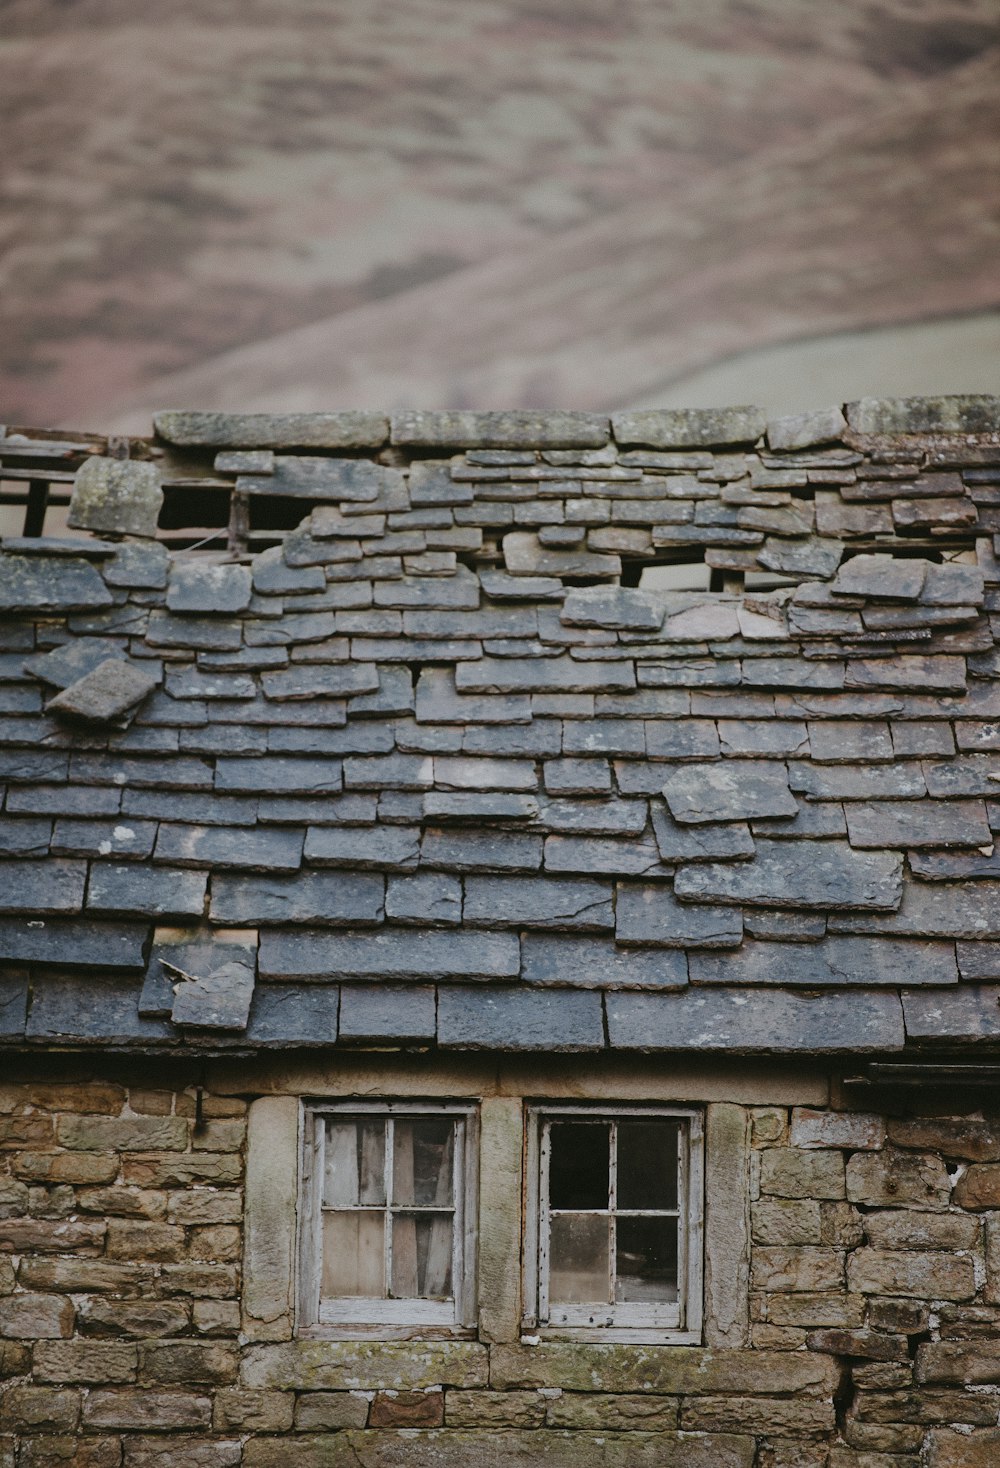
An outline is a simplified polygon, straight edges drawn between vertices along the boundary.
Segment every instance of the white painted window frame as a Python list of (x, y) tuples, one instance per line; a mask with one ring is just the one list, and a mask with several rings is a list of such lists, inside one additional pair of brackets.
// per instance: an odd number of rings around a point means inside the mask
[[(704, 1235), (704, 1114), (701, 1108), (659, 1105), (568, 1104), (530, 1103), (527, 1109), (523, 1334), (555, 1338), (689, 1344), (700, 1344), (702, 1328)], [(625, 1118), (676, 1118), (683, 1123), (679, 1153), (678, 1206), (679, 1301), (671, 1305), (621, 1304), (595, 1310), (586, 1305), (549, 1308), (547, 1294), (548, 1183), (544, 1145), (546, 1122), (570, 1118), (612, 1122)], [(734, 1186), (745, 1186), (744, 1179), (734, 1179)]]
[[(385, 1337), (400, 1333), (428, 1336), (469, 1333), (476, 1325), (476, 1278), (478, 1222), (478, 1106), (475, 1102), (343, 1099), (301, 1102), (301, 1143), (297, 1249), (298, 1271), (298, 1334), (317, 1337), (362, 1334)], [(408, 1299), (373, 1300), (359, 1297), (323, 1301), (321, 1294), (322, 1248), (322, 1185), (326, 1119), (336, 1117), (365, 1117), (400, 1120), (418, 1117), (445, 1117), (455, 1122), (452, 1279), (454, 1298), (447, 1301)]]

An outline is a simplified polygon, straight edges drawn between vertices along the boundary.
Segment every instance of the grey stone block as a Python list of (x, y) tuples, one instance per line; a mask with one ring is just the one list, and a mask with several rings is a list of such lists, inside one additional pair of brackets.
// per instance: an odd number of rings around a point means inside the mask
[(824, 409), (772, 419), (767, 424), (768, 446), (774, 451), (794, 451), (840, 440), (849, 425), (839, 405)]
[(812, 800), (848, 800), (909, 799), (923, 797), (927, 792), (923, 772), (919, 764), (913, 761), (891, 765), (879, 764), (871, 765), (857, 764), (823, 765), (794, 760), (788, 765), (789, 785)]
[(447, 576), (403, 576), (396, 580), (375, 581), (373, 600), (376, 607), (410, 609), (477, 610), (480, 602), (480, 588), (478, 576), (459, 565), (454, 574)]
[(409, 876), (393, 877), (389, 879), (385, 902), (386, 917), (394, 921), (424, 926), (430, 924), (456, 924), (462, 921), (462, 889), (460, 880), (447, 874), (428, 871), (422, 871)]
[(381, 789), (420, 790), (430, 789), (434, 782), (434, 760), (428, 756), (395, 753), (383, 756), (347, 758), (344, 763), (344, 783), (347, 788), (383, 790)]
[(341, 990), (340, 1037), (342, 1041), (391, 1041), (400, 1042), (433, 1041), (436, 1033), (436, 997), (433, 985), (400, 985), (379, 983), (344, 985)]
[(502, 572), (483, 569), (480, 573), (480, 581), (485, 594), (492, 599), (502, 602), (510, 600), (552, 601), (563, 600), (567, 590), (557, 577), (547, 576), (511, 576)]
[(359, 694), (376, 692), (379, 687), (378, 671), (373, 664), (365, 663), (357, 664), (335, 663), (330, 665), (314, 664), (300, 664), (274, 672), (263, 672), (261, 680), (265, 696), (274, 701), (302, 700), (320, 697), (343, 697)]
[(977, 566), (958, 564), (939, 564), (927, 563), (926, 577), (920, 598), (920, 604), (932, 607), (980, 607), (983, 603), (985, 592), (984, 572)]
[(1, 553), (0, 558), (0, 612), (9, 613), (65, 612), (111, 606), (113, 599), (96, 569), (83, 558), (39, 557)]
[(726, 756), (771, 757), (808, 756), (810, 749), (808, 733), (804, 722), (787, 720), (751, 720), (719, 719), (718, 730), (722, 751)]
[(207, 887), (207, 875), (202, 872), (154, 867), (132, 861), (125, 863), (93, 862), (91, 867), (87, 898), (87, 912), (139, 917), (202, 917)]
[(157, 465), (148, 462), (90, 457), (77, 469), (67, 518), (69, 526), (100, 532), (114, 532), (152, 539), (156, 537), (158, 517), (164, 500)]
[(272, 475), (256, 481), (240, 478), (237, 487), (252, 493), (277, 494), (308, 499), (331, 499), (346, 504), (374, 505), (381, 500), (388, 500), (394, 508), (403, 509), (407, 507), (403, 476), (399, 470), (365, 459), (341, 459), (330, 457), (279, 456), (274, 459)]
[(241, 450), (222, 451), (216, 454), (213, 466), (218, 474), (272, 474), (274, 470), (274, 451), (269, 449)]
[(152, 540), (141, 542), (126, 542), (117, 546), (115, 557), (102, 567), (102, 574), (107, 585), (129, 589), (158, 590), (166, 586), (169, 561), (166, 546)]
[(46, 705), (46, 712), (91, 724), (120, 723), (156, 687), (156, 681), (139, 666), (120, 658), (112, 658), (103, 662), (51, 699)]
[(416, 689), (416, 720), (423, 723), (529, 724), (532, 718), (531, 701), (527, 694), (505, 697), (479, 696), (456, 691), (454, 670), (441, 668), (426, 668), (420, 671)]
[[(82, 819), (65, 818), (57, 821), (51, 840), (52, 855), (62, 856), (115, 857), (141, 860), (151, 856), (158, 828), (155, 822), (134, 820), (124, 817), (118, 820), (93, 821)], [(2, 842), (4, 831), (21, 824), (34, 825), (34, 822), (8, 822), (0, 825), (0, 842)]]
[(527, 661), (485, 657), (478, 661), (458, 664), (455, 671), (455, 682), (458, 693), (473, 692), (508, 694), (545, 692), (605, 692), (636, 688), (635, 668), (630, 660), (617, 663), (580, 662), (567, 655), (549, 657), (535, 657)]
[(1000, 878), (1000, 853), (992, 843), (975, 852), (911, 851), (908, 856), (910, 869), (913, 875), (924, 880), (935, 881), (974, 880)]
[(411, 673), (408, 667), (383, 666), (377, 668), (378, 686), (375, 692), (353, 695), (349, 698), (348, 710), (351, 717), (362, 715), (370, 716), (378, 714), (387, 717), (397, 717), (412, 713), (415, 707), (415, 697)]
[(759, 909), (750, 908), (744, 912), (744, 930), (749, 937), (772, 940), (779, 942), (804, 943), (823, 938), (826, 933), (826, 915), (805, 910)]
[(123, 657), (124, 642), (96, 637), (78, 637), (69, 640), (49, 652), (33, 656), (25, 660), (23, 666), (25, 672), (57, 688), (66, 688), (110, 659)]
[(894, 398), (866, 398), (848, 403), (845, 410), (850, 427), (861, 434), (944, 433), (987, 433), (995, 431), (1000, 423), (1000, 400), (996, 396), (968, 394), (951, 396)]
[(170, 697), (179, 700), (254, 700), (257, 692), (253, 677), (245, 673), (208, 670), (188, 666), (177, 672), (166, 672), (166, 691)]
[(72, 860), (51, 859), (42, 861), (5, 860), (0, 868), (3, 879), (0, 889), (0, 912), (43, 916), (78, 912), (82, 909), (86, 876), (86, 863)]
[(941, 992), (903, 989), (901, 996), (907, 1036), (912, 1041), (973, 1042), (1000, 1038), (1000, 986), (964, 984), (953, 990)]
[(536, 870), (541, 866), (543, 842), (539, 835), (487, 830), (452, 830), (427, 828), (421, 844), (421, 866), (473, 872), (485, 871), (494, 872)]
[(186, 949), (178, 947), (168, 960), (165, 949), (160, 951), (160, 963), (167, 965), (171, 977), (177, 979), (171, 1015), (172, 1022), (179, 1027), (207, 1030), (242, 1031), (246, 1029), (255, 985), (256, 949), (252, 946), (217, 942), (209, 945), (191, 945)]
[(701, 825), (679, 825), (657, 801), (651, 804), (652, 824), (661, 859), (664, 863), (682, 863), (708, 861), (743, 860), (753, 856), (756, 848), (747, 823), (712, 823)]
[(518, 821), (534, 819), (539, 813), (539, 800), (530, 795), (502, 792), (462, 792), (430, 791), (423, 798), (423, 813), (429, 821), (468, 821), (489, 820)]
[[(563, 752), (569, 755), (603, 755), (643, 757), (646, 753), (645, 727), (643, 721), (634, 719), (596, 719), (576, 720), (566, 719), (563, 732)], [(711, 728), (714, 737), (714, 724)]]
[(954, 947), (951, 943), (868, 937), (831, 937), (814, 942), (769, 942), (748, 940), (734, 953), (699, 953), (690, 955), (690, 976), (693, 983), (740, 985), (841, 986), (955, 985), (958, 979)]
[(790, 790), (787, 772), (783, 763), (758, 760), (721, 760), (715, 763), (679, 764), (671, 770), (663, 794), (674, 819), (682, 824), (741, 821), (763, 817), (793, 817), (798, 809)]
[(258, 828), (249, 833), (246, 829), (211, 826), (162, 824), (154, 853), (154, 861), (183, 866), (210, 867), (222, 870), (255, 870), (296, 871), (302, 861), (303, 831), (273, 827)]
[(544, 766), (544, 782), (546, 791), (552, 795), (605, 795), (610, 793), (611, 787), (610, 767), (607, 760), (590, 758), (563, 758), (547, 760)]
[(966, 685), (966, 661), (962, 656), (923, 656), (911, 654), (898, 654), (893, 657), (849, 660), (846, 666), (845, 685), (849, 688), (873, 688), (888, 687), (917, 690), (936, 690), (964, 692)]
[(886, 850), (859, 852), (846, 843), (830, 840), (813, 845), (806, 860), (793, 842), (758, 840), (755, 859), (749, 862), (701, 864), (679, 869), (673, 886), (678, 897), (692, 901), (731, 901), (759, 906), (896, 910), (902, 897), (902, 855)]
[(619, 836), (641, 836), (645, 829), (648, 816), (648, 806), (645, 800), (612, 799), (608, 800), (570, 799), (549, 799), (543, 801), (539, 813), (539, 823), (551, 832)]
[(443, 1049), (534, 1050), (552, 1052), (601, 1050), (604, 1045), (601, 995), (588, 990), (548, 990), (501, 986), (486, 988), (440, 987), (438, 999), (438, 1045)]
[(250, 1043), (271, 1047), (321, 1047), (335, 1045), (338, 1035), (339, 985), (317, 983), (304, 985), (284, 984), (257, 984), (251, 1005), (246, 1037)]
[(264, 794), (279, 791), (285, 795), (300, 794), (321, 795), (340, 792), (343, 784), (342, 761), (338, 759), (315, 759), (276, 755), (251, 759), (233, 759), (221, 758), (216, 762), (215, 787), (220, 792), (246, 792)]
[(238, 796), (216, 796), (178, 792), (151, 791), (125, 788), (122, 798), (122, 812), (124, 816), (209, 825), (250, 827), (256, 823), (258, 804), (256, 799)]
[(468, 754), (457, 755), (437, 754), (433, 761), (434, 784), (440, 789), (490, 791), (535, 791), (538, 783), (534, 762), (526, 759), (475, 757)]
[(305, 860), (312, 865), (383, 869), (416, 867), (421, 843), (419, 829), (396, 825), (365, 828), (347, 826), (331, 827), (314, 825), (308, 828), (305, 845)]
[(616, 907), (616, 939), (620, 944), (687, 949), (701, 947), (737, 947), (743, 939), (742, 915), (739, 908), (723, 906), (693, 906), (679, 903), (668, 889), (658, 886), (621, 883), (618, 888)]
[(906, 934), (918, 937), (968, 939), (1000, 939), (1000, 881), (976, 881), (947, 883), (906, 880), (901, 905), (895, 913), (831, 913), (827, 921), (830, 932)]
[(218, 875), (213, 878), (210, 914), (212, 922), (239, 926), (263, 923), (376, 924), (382, 920), (385, 882), (381, 876), (331, 872), (301, 871), (291, 876), (232, 876)]
[[(189, 616), (174, 616), (167, 612), (157, 610), (150, 615), (146, 639), (150, 646), (215, 651), (233, 651), (240, 647), (243, 635), (241, 622)], [(252, 642), (249, 626), (247, 641)]]
[(748, 991), (740, 987), (688, 990), (680, 995), (610, 994), (606, 1001), (611, 1048), (641, 1051), (678, 1051), (812, 1055), (892, 1052), (903, 1049), (905, 1037), (899, 996), (886, 992), (859, 990), (806, 996), (780, 989)]
[(612, 941), (601, 938), (526, 932), (522, 939), (522, 978), (525, 983), (599, 989), (643, 989), (676, 990), (687, 986), (688, 961), (684, 951), (675, 949), (633, 950), (620, 948)]
[(323, 641), (333, 636), (335, 631), (334, 613), (330, 611), (288, 613), (279, 618), (255, 620), (249, 619), (243, 623), (244, 636), (248, 647), (283, 647), (295, 644)]
[(15, 787), (8, 792), (6, 806), (7, 814), (64, 815), (117, 815), (121, 801), (121, 791), (117, 789), (96, 789), (83, 786), (53, 785)]
[(511, 447), (553, 448), (602, 447), (609, 439), (608, 417), (583, 412), (510, 410), (497, 412), (445, 411), (441, 412), (409, 411), (393, 414), (391, 421), (391, 442), (400, 446), (499, 449)]
[(259, 594), (304, 594), (310, 592), (324, 592), (327, 580), (320, 565), (299, 567), (288, 565), (282, 555), (282, 547), (274, 546), (256, 555), (251, 563), (253, 590)]
[(787, 575), (828, 578), (835, 573), (840, 563), (844, 547), (843, 542), (819, 537), (808, 537), (798, 540), (785, 540), (769, 537), (758, 555), (758, 561), (762, 567)]
[(614, 928), (611, 882), (562, 880), (543, 877), (491, 876), (485, 877), (470, 876), (465, 879), (464, 920), (466, 924), (521, 928), (550, 927), (595, 931)]
[(76, 782), (113, 786), (120, 790), (126, 787), (201, 789), (210, 790), (213, 771), (209, 762), (198, 758), (177, 756), (167, 761), (157, 758), (142, 756), (120, 755), (116, 752), (106, 754), (74, 754), (71, 761), (71, 778)]
[(141, 1017), (138, 1011), (140, 984), (138, 980), (117, 975), (97, 977), (48, 974), (36, 978), (26, 1032), (27, 1039), (42, 1041), (67, 1041), (108, 1045), (146, 1044), (169, 1040), (175, 1032), (162, 1020)]
[(851, 844), (856, 847), (980, 847), (992, 845), (993, 839), (987, 819), (985, 805), (980, 801), (953, 801), (936, 800), (915, 802), (894, 801), (871, 804), (848, 803), (845, 812)]
[(387, 928), (360, 933), (264, 930), (260, 937), (259, 970), (262, 977), (278, 979), (326, 978), (333, 974), (348, 978), (423, 979), (429, 981), (452, 978), (517, 978), (520, 967), (519, 940), (514, 933), (458, 932), (426, 930), (417, 943), (410, 928)]
[(614, 435), (618, 445), (669, 449), (681, 449), (754, 443), (765, 432), (767, 421), (765, 410), (750, 405), (718, 409), (664, 409), (617, 413), (611, 418)]
[(834, 594), (877, 600), (900, 601), (918, 601), (923, 590), (928, 563), (920, 559), (904, 559), (874, 554), (853, 556), (838, 571), (831, 588)]
[[(718, 756), (720, 752), (720, 743), (716, 726), (711, 720), (691, 719), (645, 720), (646, 754), (650, 760), (702, 760)], [(663, 771), (657, 771), (658, 776), (662, 776)]]
[(673, 873), (663, 865), (655, 842), (649, 838), (630, 840), (580, 836), (549, 836), (545, 841), (544, 864), (546, 872), (635, 877), (640, 876), (668, 879)]
[(0, 1040), (19, 1040), (23, 1035), (27, 1017), (29, 990), (29, 980), (26, 972), (17, 970), (0, 973)]
[(664, 620), (665, 608), (664, 601), (647, 592), (621, 587), (591, 587), (574, 589), (569, 592), (560, 612), (560, 620), (568, 625), (576, 626), (653, 631), (659, 630)]
[(872, 763), (890, 762), (896, 757), (888, 723), (883, 721), (837, 720), (813, 720), (809, 725), (809, 746), (812, 759), (821, 763), (849, 764), (860, 761)]
[(588, 551), (584, 546), (565, 548), (542, 545), (537, 534), (527, 531), (515, 531), (503, 537), (502, 546), (506, 570), (513, 577), (553, 577), (618, 576), (621, 571), (621, 559), (616, 553)]
[(474, 495), (471, 485), (458, 482), (451, 478), (449, 461), (417, 460), (410, 466), (409, 483), (410, 502), (414, 507), (467, 505), (472, 503)]
[(144, 946), (149, 935), (147, 924), (91, 921), (69, 921), (33, 920), (30, 926), (22, 919), (7, 918), (0, 920), (0, 962), (44, 964), (51, 967), (74, 966), (145, 971)]
[(229, 616), (249, 608), (252, 592), (252, 580), (250, 568), (242, 565), (217, 563), (194, 557), (184, 560), (175, 557), (170, 568), (167, 591), (167, 607), (173, 613)]
[(164, 411), (154, 415), (155, 432), (162, 438), (177, 445), (240, 449), (300, 449), (304, 448), (343, 449), (378, 448), (387, 440), (388, 420), (383, 414), (360, 411), (346, 411), (321, 413), (235, 414), (210, 412)]
[[(17, 819), (7, 815), (0, 823), (0, 856), (5, 857), (43, 858), (48, 856), (53, 833), (51, 821), (43, 819)], [(77, 855), (82, 853), (64, 850), (56, 843), (53, 848), (53, 855)]]

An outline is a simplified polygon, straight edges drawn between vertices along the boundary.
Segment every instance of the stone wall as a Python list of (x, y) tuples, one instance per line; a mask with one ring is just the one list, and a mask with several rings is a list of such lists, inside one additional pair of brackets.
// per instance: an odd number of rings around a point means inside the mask
[(991, 1468), (1000, 1458), (1000, 1125), (973, 1115), (882, 1114), (788, 1105), (747, 1105), (751, 1175), (730, 1181), (750, 1199), (749, 1324), (733, 1345), (710, 1348), (491, 1339), (425, 1341), (246, 1341), (239, 1324), (247, 1096), (208, 1085), (199, 1106), (196, 1089), (160, 1090), (155, 1076), (107, 1063), (99, 1077), (54, 1080), (25, 1069), (0, 1082), (0, 1468), (287, 1468), (474, 1468), (542, 1462), (568, 1468)]

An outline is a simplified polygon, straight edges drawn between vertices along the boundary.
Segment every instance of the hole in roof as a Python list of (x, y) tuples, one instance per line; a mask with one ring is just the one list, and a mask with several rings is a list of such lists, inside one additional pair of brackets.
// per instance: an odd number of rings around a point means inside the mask
[(297, 529), (311, 508), (301, 498), (283, 495), (252, 494), (247, 496), (249, 530), (253, 532), (268, 531), (281, 531)]

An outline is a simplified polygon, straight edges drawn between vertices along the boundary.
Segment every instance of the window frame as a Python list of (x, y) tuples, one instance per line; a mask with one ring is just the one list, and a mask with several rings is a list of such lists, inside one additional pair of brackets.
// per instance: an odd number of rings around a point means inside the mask
[[(331, 1338), (362, 1335), (390, 1338), (469, 1336), (474, 1333), (477, 1315), (478, 1173), (479, 1133), (477, 1101), (326, 1098), (302, 1101), (296, 1248), (297, 1272), (297, 1335), (307, 1338)], [(455, 1122), (452, 1264), (453, 1297), (449, 1302), (410, 1298), (377, 1300), (359, 1296), (324, 1301), (321, 1292), (322, 1258), (322, 1160), (328, 1118), (376, 1118), (400, 1120), (441, 1116)], [(387, 1198), (383, 1212), (394, 1211)]]
[[(704, 1108), (654, 1104), (565, 1103), (531, 1102), (526, 1104), (523, 1303), (522, 1334), (530, 1337), (627, 1341), (638, 1343), (700, 1344), (702, 1335), (705, 1201)], [(681, 1185), (678, 1198), (679, 1299), (676, 1308), (655, 1304), (610, 1305), (600, 1315), (583, 1305), (563, 1308), (557, 1321), (547, 1313), (547, 1179), (544, 1175), (543, 1134), (546, 1122), (574, 1117), (582, 1120), (615, 1122), (623, 1118), (676, 1118), (683, 1122), (686, 1139), (679, 1162)]]

